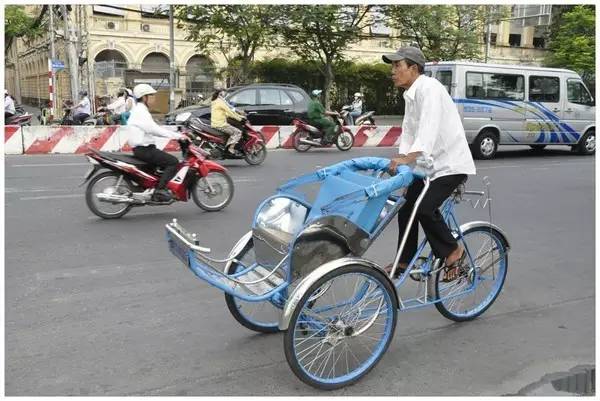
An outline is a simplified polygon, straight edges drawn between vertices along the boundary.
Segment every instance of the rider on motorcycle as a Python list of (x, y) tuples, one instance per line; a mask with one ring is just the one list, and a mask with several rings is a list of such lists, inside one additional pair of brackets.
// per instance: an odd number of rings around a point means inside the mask
[(354, 95), (354, 99), (351, 105), (352, 108), (349, 114), (350, 125), (354, 125), (354, 120), (362, 114), (363, 102), (362, 98), (363, 96), (360, 92), (356, 92)]
[(321, 142), (322, 144), (331, 143), (335, 134), (336, 124), (325, 116), (331, 116), (336, 117), (340, 115), (336, 112), (326, 111), (319, 99), (322, 92), (320, 89), (316, 89), (311, 92), (311, 99), (308, 105), (308, 115), (309, 123), (324, 131), (324, 136)]
[(117, 94), (117, 98), (115, 101), (99, 110), (105, 109), (110, 110), (114, 114), (113, 119), (114, 123), (118, 121), (123, 125), (122, 116), (126, 111), (126, 105), (127, 93), (125, 89), (121, 87)]
[(5, 108), (5, 123), (16, 114), (16, 110), (13, 98), (9, 95), (8, 91), (5, 88), (5, 98), (4, 96), (5, 102), (4, 100)]
[(229, 136), (226, 146), (228, 151), (232, 154), (236, 154), (235, 146), (241, 138), (242, 132), (241, 130), (231, 125), (227, 121), (227, 116), (237, 121), (243, 121), (244, 117), (238, 113), (225, 101), (224, 97), (225, 91), (219, 87), (213, 92), (211, 99), (211, 127), (216, 129)]
[(127, 125), (130, 134), (128, 142), (132, 146), (134, 156), (139, 159), (146, 162), (163, 168), (163, 172), (153, 196), (153, 200), (161, 202), (166, 202), (171, 200), (172, 196), (166, 186), (169, 181), (176, 174), (178, 161), (176, 157), (169, 154), (156, 148), (155, 141), (156, 136), (180, 140), (187, 140), (186, 136), (180, 133), (171, 131), (161, 127), (154, 121), (148, 109), (148, 105), (154, 97), (156, 90), (147, 84), (139, 84), (133, 88), (133, 94), (137, 101), (137, 103), (132, 110), (128, 120)]
[(90, 117), (91, 113), (91, 103), (88, 97), (87, 91), (83, 90), (78, 93), (81, 98), (80, 102), (72, 108), (73, 117), (73, 121), (78, 125), (82, 125), (85, 120)]

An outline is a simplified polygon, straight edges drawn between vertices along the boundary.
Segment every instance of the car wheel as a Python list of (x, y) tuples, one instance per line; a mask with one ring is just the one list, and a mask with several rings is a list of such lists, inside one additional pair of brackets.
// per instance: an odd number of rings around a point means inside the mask
[(478, 159), (488, 160), (493, 158), (497, 151), (499, 139), (497, 133), (494, 131), (489, 129), (485, 129), (478, 135), (471, 145), (471, 150), (475, 158)]

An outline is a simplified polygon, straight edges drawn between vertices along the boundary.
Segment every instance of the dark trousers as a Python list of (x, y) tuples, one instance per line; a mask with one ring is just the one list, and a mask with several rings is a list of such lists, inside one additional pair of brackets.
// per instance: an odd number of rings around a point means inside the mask
[(158, 149), (157, 149), (155, 145), (151, 145), (147, 146), (137, 146), (133, 148), (133, 153), (135, 157), (150, 164), (164, 168), (158, 184), (157, 189), (165, 189), (168, 182), (175, 176), (177, 169), (178, 159), (172, 155)]
[(73, 117), (74, 122), (79, 125), (82, 125), (83, 123), (90, 115), (86, 113), (77, 113), (79, 114), (75, 114)]
[[(400, 263), (408, 264), (414, 256), (418, 247), (418, 221), (421, 226), (436, 258), (445, 258), (457, 248), (457, 242), (444, 220), (439, 208), (445, 200), (460, 184), (466, 180), (467, 176), (463, 174), (440, 177), (430, 182), (430, 186), (421, 203), (409, 232), (406, 244), (400, 258)], [(406, 202), (400, 210), (398, 214), (399, 231), (398, 242), (399, 247), (415, 203), (425, 184), (421, 179), (416, 179), (409, 187), (406, 194)]]
[(5, 112), (5, 125), (9, 120), (9, 119), (13, 117), (15, 115), (12, 113)]

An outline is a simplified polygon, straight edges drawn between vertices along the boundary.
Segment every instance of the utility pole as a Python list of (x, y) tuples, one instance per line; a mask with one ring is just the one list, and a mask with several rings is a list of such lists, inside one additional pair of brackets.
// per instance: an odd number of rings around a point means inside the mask
[(71, 80), (71, 93), (73, 102), (76, 104), (78, 100), (79, 85), (78, 68), (78, 61), (74, 42), (71, 35), (71, 30), (69, 26), (67, 11), (66, 5), (62, 4), (62, 10), (64, 19), (65, 33), (64, 31), (67, 49), (69, 69)]
[(170, 50), (170, 79), (169, 81), (170, 85), (169, 106), (169, 110), (172, 114), (174, 110), (175, 94), (174, 90), (175, 86), (175, 63), (174, 40), (174, 26), (173, 9), (173, 5), (169, 5), (169, 28)]
[(55, 84), (55, 77), (53, 65), (53, 61), (56, 59), (55, 46), (54, 16), (54, 7), (51, 3), (48, 7), (49, 16), (50, 34), (50, 59), (48, 64), (49, 74), (49, 98), (50, 116), (50, 120), (52, 120), (55, 114), (56, 108), (55, 101), (56, 95)]
[(489, 58), (490, 47), (491, 43), (491, 7), (490, 5), (486, 5), (487, 27), (486, 43), (485, 56), (485, 63), (487, 63)]

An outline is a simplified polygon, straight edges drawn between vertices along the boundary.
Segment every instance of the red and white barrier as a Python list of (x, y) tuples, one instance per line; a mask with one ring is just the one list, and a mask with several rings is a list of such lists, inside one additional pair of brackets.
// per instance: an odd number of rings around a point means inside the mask
[[(5, 126), (4, 154), (36, 154), (59, 153), (84, 153), (89, 147), (100, 150), (128, 152), (132, 150), (128, 143), (129, 132), (126, 126), (103, 126), (99, 127), (71, 126), (50, 127), (46, 126), (28, 126), (24, 127), (12, 126)], [(389, 126), (352, 126), (351, 129), (355, 137), (354, 147), (369, 146), (394, 146), (398, 144), (401, 131), (401, 127)], [(267, 144), (267, 148), (293, 148), (291, 136), (296, 127), (290, 126), (264, 126), (255, 128), (260, 130), (264, 136)], [(178, 151), (177, 141), (157, 138), (157, 147), (169, 151)], [(165, 128), (175, 130), (175, 126), (165, 126)]]

